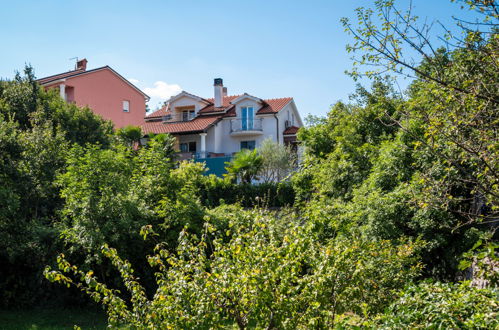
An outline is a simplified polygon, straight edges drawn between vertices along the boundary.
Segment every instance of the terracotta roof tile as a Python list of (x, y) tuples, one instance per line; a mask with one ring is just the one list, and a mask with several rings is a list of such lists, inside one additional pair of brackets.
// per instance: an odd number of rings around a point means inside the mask
[(150, 114), (145, 117), (146, 119), (153, 118), (163, 117), (170, 113), (169, 110), (169, 104), (165, 105), (158, 110), (157, 110)]
[(164, 133), (169, 133), (174, 134), (202, 132), (222, 118), (219, 114), (214, 116), (203, 116), (197, 117), (191, 121), (181, 122), (173, 122), (169, 123), (161, 122), (146, 122), (141, 125), (142, 131), (146, 134), (153, 133), (157, 134)]
[(268, 105), (263, 106), (261, 109), (256, 112), (256, 114), (260, 114), (275, 113), (279, 112), (283, 107), (289, 103), (292, 99), (291, 97), (286, 97), (288, 98), (282, 98), (268, 99), (263, 101)]
[(283, 134), (286, 135), (293, 135), (297, 133), (299, 129), (299, 127), (295, 126), (291, 126), (289, 127), (283, 131)]
[(205, 99), (212, 104), (205, 107), (198, 112), (201, 113), (223, 112), (228, 109), (232, 108), (233, 106), (230, 102), (237, 98), (241, 96), (242, 95), (233, 95), (229, 96), (224, 96), (223, 98), (222, 107), (216, 108), (215, 109), (214, 102), (214, 98)]
[[(266, 104), (259, 110), (258, 110), (256, 114), (260, 114), (275, 113), (279, 112), (285, 105), (289, 103), (292, 99), (290, 96), (285, 98), (279, 98), (263, 100)], [(236, 112), (229, 114), (234, 107), (235, 106), (229, 103), (242, 95), (233, 95), (231, 96), (225, 96), (223, 99), (223, 107), (219, 108), (215, 108), (214, 105), (209, 105), (199, 111), (200, 114), (207, 113), (227, 111), (228, 116), (234, 116)], [(206, 100), (213, 103), (215, 99), (211, 98)]]

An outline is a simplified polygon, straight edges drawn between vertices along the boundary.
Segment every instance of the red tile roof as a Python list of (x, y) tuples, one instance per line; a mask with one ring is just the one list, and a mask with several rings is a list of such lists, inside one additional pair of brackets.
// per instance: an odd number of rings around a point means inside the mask
[(205, 107), (198, 112), (201, 113), (223, 112), (235, 106), (230, 103), (230, 102), (237, 98), (241, 96), (242, 95), (233, 95), (229, 96), (224, 96), (223, 98), (222, 107), (216, 108), (215, 109), (214, 102), (214, 98), (205, 99), (211, 103), (211, 104)]
[(164, 105), (164, 106), (150, 114), (146, 116), (146, 119), (154, 118), (158, 118), (163, 117), (170, 113), (169, 110), (169, 105)]
[(222, 118), (219, 114), (214, 116), (201, 116), (197, 117), (190, 121), (182, 122), (173, 122), (169, 123), (159, 122), (146, 122), (141, 125), (142, 131), (146, 134), (153, 133), (157, 134), (162, 133), (169, 133), (173, 134), (192, 133), (200, 132), (204, 131)]
[[(270, 99), (263, 100), (264, 106), (259, 110), (258, 110), (256, 114), (260, 114), (275, 113), (279, 112), (285, 105), (289, 103), (292, 99), (290, 96), (286, 98), (282, 98)], [(242, 95), (233, 95), (231, 96), (225, 96), (223, 99), (223, 107), (215, 108), (213, 104), (207, 106), (199, 111), (199, 114), (216, 112), (220, 112), (233, 109), (234, 105), (230, 104), (232, 101), (241, 96)], [(211, 98), (206, 100), (213, 103), (215, 99)], [(229, 116), (235, 115), (235, 111), (233, 114), (229, 114)]]
[(292, 100), (291, 96), (286, 98), (282, 98), (268, 99), (263, 101), (268, 105), (265, 105), (259, 110), (255, 113), (258, 114), (276, 113), (278, 112)]
[(288, 127), (288, 128), (284, 130), (283, 134), (286, 135), (293, 135), (297, 133), (299, 129), (299, 127), (295, 126), (292, 126)]

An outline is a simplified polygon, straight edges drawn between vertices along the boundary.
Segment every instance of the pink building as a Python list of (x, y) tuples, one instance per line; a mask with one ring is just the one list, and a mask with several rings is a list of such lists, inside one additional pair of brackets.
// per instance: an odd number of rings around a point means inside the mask
[(110, 67), (106, 66), (86, 71), (87, 59), (79, 60), (75, 70), (39, 79), (37, 81), (47, 89), (54, 88), (58, 89), (62, 98), (68, 102), (72, 102), (80, 106), (87, 106), (93, 110), (93, 112), (114, 123), (116, 129), (129, 125), (140, 125), (146, 113), (146, 103), (150, 98), (138, 88)]

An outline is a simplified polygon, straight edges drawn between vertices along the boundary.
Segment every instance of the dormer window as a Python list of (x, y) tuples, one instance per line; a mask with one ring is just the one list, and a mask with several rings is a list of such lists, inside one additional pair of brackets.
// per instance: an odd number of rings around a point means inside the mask
[(242, 107), (241, 110), (241, 126), (242, 130), (249, 130), (253, 129), (254, 123), (254, 108), (252, 107)]

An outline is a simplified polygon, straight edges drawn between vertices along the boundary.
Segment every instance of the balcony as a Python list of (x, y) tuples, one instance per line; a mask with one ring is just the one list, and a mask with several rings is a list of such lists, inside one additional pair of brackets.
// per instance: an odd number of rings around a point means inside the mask
[(165, 116), (163, 116), (162, 120), (165, 122), (184, 122), (189, 121), (195, 118), (196, 117), (194, 112), (189, 112), (191, 113), (184, 112), (186, 113), (179, 113), (169, 114)]
[(242, 136), (259, 135), (263, 135), (263, 118), (255, 118), (253, 119), (234, 119), (230, 121), (230, 132), (232, 136)]

